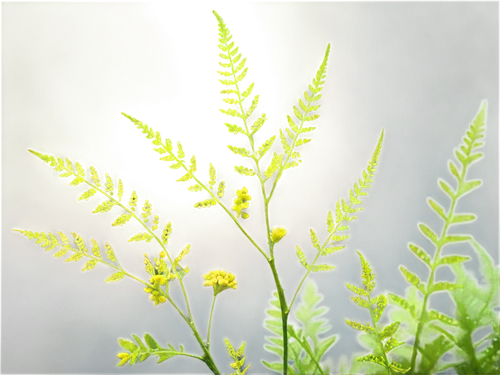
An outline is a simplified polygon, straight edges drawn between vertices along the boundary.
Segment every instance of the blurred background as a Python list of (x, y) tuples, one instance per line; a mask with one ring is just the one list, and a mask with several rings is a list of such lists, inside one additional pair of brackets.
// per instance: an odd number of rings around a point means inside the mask
[[(375, 270), (378, 291), (403, 295), (407, 284), (397, 268), (402, 264), (425, 279), (428, 272), (406, 247), (410, 240), (433, 253), (433, 249), (416, 228), (419, 221), (441, 231), (441, 223), (425, 202), (429, 195), (448, 208), (449, 200), (437, 187), (438, 177), (454, 182), (446, 166), (484, 98), (489, 102), (485, 158), (473, 166), (468, 177), (483, 179), (483, 186), (460, 201), (458, 211), (478, 214), (476, 222), (456, 229), (473, 235), (498, 260), (498, 2), (416, 2), (234, 3), (208, 2), (122, 3), (2, 3), (2, 373), (207, 373), (206, 365), (188, 358), (174, 358), (157, 366), (154, 357), (134, 366), (117, 367), (118, 339), (149, 332), (162, 344), (184, 345), (187, 351), (201, 352), (187, 327), (170, 305), (153, 306), (139, 283), (127, 278), (115, 284), (103, 284), (112, 271), (101, 265), (89, 272), (79, 272), (85, 263), (63, 263), (12, 229), (80, 234), (90, 247), (90, 238), (111, 243), (125, 269), (146, 279), (142, 253), (158, 253), (156, 245), (126, 241), (142, 229), (134, 221), (115, 229), (110, 225), (121, 212), (117, 209), (105, 214), (90, 214), (103, 198), (77, 202), (85, 187), (74, 187), (26, 149), (66, 157), (124, 182), (126, 200), (136, 189), (140, 207), (147, 198), (161, 219), (160, 228), (170, 220), (175, 228), (168, 248), (175, 257), (188, 242), (193, 248), (183, 262), (192, 272), (184, 279), (199, 330), (205, 334), (213, 292), (203, 286), (202, 275), (212, 269), (223, 268), (237, 275), (239, 289), (226, 291), (218, 297), (212, 331), (214, 357), (221, 371), (231, 371), (223, 340), (228, 337), (235, 345), (247, 341), (247, 360), (253, 373), (267, 373), (260, 360), (274, 361), (276, 357), (263, 349), (265, 312), (275, 287), (265, 259), (255, 250), (220, 207), (198, 210), (192, 205), (209, 196), (187, 191), (188, 183), (174, 182), (182, 173), (169, 169), (142, 134), (120, 112), (125, 112), (145, 122), (166, 137), (182, 142), (187, 156), (197, 155), (199, 175), (208, 181), (208, 162), (213, 163), (227, 187), (224, 202), (230, 206), (236, 190), (246, 186), (253, 197), (248, 220), (241, 222), (262, 248), (266, 246), (262, 204), (257, 179), (235, 174), (234, 165), (251, 166), (227, 149), (228, 144), (247, 148), (244, 137), (230, 134), (224, 124), (229, 118), (218, 110), (227, 107), (220, 92), (217, 19), (210, 13), (215, 8), (224, 19), (250, 68), (243, 87), (255, 82), (253, 93), (261, 96), (255, 116), (265, 113), (269, 119), (256, 136), (259, 144), (286, 126), (286, 119), (318, 69), (328, 43), (332, 44), (327, 77), (312, 143), (300, 147), (303, 161), (299, 168), (285, 171), (271, 204), (271, 226), (285, 226), (289, 233), (276, 247), (277, 265), (289, 300), (304, 272), (294, 253), (298, 244), (312, 260), (309, 227), (325, 240), (327, 214), (359, 178), (373, 152), (381, 130), (385, 129), (384, 147), (375, 180), (357, 220), (353, 222), (347, 248), (324, 260), (337, 268), (332, 272), (310, 275), (324, 295), (332, 332), (341, 338), (327, 355), (335, 368), (341, 356), (365, 352), (343, 319), (367, 320), (366, 311), (354, 305), (344, 282), (361, 285), (359, 258), (354, 250), (362, 251)], [(445, 313), (453, 313), (453, 304), (445, 294), (431, 304)], [(445, 252), (473, 254), (468, 244), (445, 248)], [(476, 256), (466, 266), (477, 274)], [(443, 271), (437, 277), (451, 280), (451, 272)]]

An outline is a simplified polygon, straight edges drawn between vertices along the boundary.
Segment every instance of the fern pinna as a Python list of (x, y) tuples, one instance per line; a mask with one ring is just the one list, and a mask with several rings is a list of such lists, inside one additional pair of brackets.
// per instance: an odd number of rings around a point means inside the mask
[(429, 270), (428, 282), (423, 282), (421, 278), (403, 266), (399, 267), (405, 279), (423, 296), (423, 302), (418, 306), (413, 302), (393, 294), (389, 295), (391, 302), (406, 310), (416, 322), (416, 329), (410, 363), (412, 373), (431, 373), (438, 364), (440, 358), (455, 345), (449, 338), (449, 330), (459, 325), (457, 320), (433, 309), (427, 308), (432, 294), (440, 292), (452, 293), (465, 286), (460, 284), (446, 281), (436, 281), (435, 276), (438, 268), (442, 266), (454, 266), (470, 259), (468, 256), (452, 255), (442, 256), (442, 251), (445, 246), (473, 240), (470, 234), (458, 234), (450, 230), (453, 226), (472, 222), (476, 218), (474, 214), (457, 212), (457, 204), (462, 197), (482, 185), (482, 180), (468, 180), (467, 174), (472, 164), (482, 158), (483, 153), (478, 151), (483, 145), (486, 117), (486, 102), (482, 102), (479, 111), (469, 127), (461, 145), (454, 151), (458, 164), (451, 160), (448, 163), (448, 168), (455, 181), (455, 188), (443, 179), (438, 179), (438, 185), (451, 201), (449, 208), (445, 208), (434, 199), (428, 198), (427, 203), (433, 211), (442, 221), (443, 225), (439, 234), (424, 223), (419, 223), (419, 230), (435, 249), (434, 256), (430, 255), (424, 248), (413, 243), (409, 243), (408, 247), (416, 257), (426, 265)]

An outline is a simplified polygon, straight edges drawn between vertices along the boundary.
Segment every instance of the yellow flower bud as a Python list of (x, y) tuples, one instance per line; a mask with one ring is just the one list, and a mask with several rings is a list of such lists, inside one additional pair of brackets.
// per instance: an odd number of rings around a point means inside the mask
[(214, 294), (216, 295), (224, 290), (231, 288), (235, 290), (237, 286), (237, 282), (234, 275), (223, 270), (213, 270), (206, 274), (202, 276), (206, 281), (204, 282), (204, 286), (213, 286), (214, 290)]
[(271, 234), (271, 238), (274, 243), (278, 243), (287, 233), (286, 229), (282, 227), (276, 227), (272, 229)]

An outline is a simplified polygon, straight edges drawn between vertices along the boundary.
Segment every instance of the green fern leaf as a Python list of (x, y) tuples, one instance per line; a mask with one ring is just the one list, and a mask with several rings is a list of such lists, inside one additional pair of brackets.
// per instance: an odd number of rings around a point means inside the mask
[(105, 283), (113, 282), (117, 282), (122, 279), (125, 275), (125, 273), (120, 271), (113, 274), (105, 280)]
[(228, 145), (228, 148), (234, 153), (243, 157), (250, 157), (250, 151), (242, 147), (237, 147)]
[(431, 320), (438, 320), (448, 325), (457, 326), (458, 322), (454, 319), (446, 315), (435, 310), (430, 310), (428, 313), (428, 319)]
[(153, 238), (154, 237), (147, 232), (142, 232), (144, 233), (139, 233), (131, 237), (128, 241), (128, 242), (137, 241), (137, 242), (142, 241), (151, 242), (151, 241)]
[(159, 216), (157, 215), (156, 214), (153, 220), (153, 224), (152, 229), (153, 231), (157, 229), (159, 224)]
[(272, 137), (262, 144), (258, 149), (259, 158), (257, 159), (259, 160), (266, 154), (273, 144), (274, 140), (275, 140), (276, 136), (272, 136)]
[(388, 295), (391, 302), (401, 307), (410, 313), (411, 316), (416, 320), (417, 316), (416, 306), (405, 299), (405, 298), (389, 293)]
[[(216, 170), (214, 166), (213, 166), (211, 162), (209, 168), (209, 173), (210, 179), (209, 181), (210, 189), (213, 189), (213, 187), (216, 183)], [(201, 186), (200, 189), (201, 191)]]
[[(250, 117), (253, 112), (256, 108), (258, 104), (259, 99), (259, 95), (256, 95), (253, 100), (252, 103), (247, 111), (245, 115), (245, 119), (246, 118)], [(244, 71), (244, 74), (246, 74), (246, 71)], [(244, 69), (247, 70), (247, 69), (248, 68)]]
[[(369, 346), (373, 346), (373, 353), (360, 358), (358, 361), (365, 361), (377, 363), (390, 371), (388, 355), (389, 351), (402, 344), (392, 337), (396, 332), (400, 326), (400, 322), (396, 321), (387, 325), (382, 330), (378, 323), (387, 305), (387, 298), (383, 295), (372, 298), (371, 293), (375, 286), (375, 276), (370, 265), (363, 255), (358, 251), (361, 263), (362, 272), (361, 277), (363, 281), (364, 289), (358, 288), (346, 283), (348, 288), (358, 295), (351, 297), (354, 302), (360, 306), (369, 310), (373, 326), (368, 323), (364, 324), (346, 319), (347, 324), (356, 329), (370, 333), (366, 338)], [(387, 339), (386, 343), (383, 342)]]
[(408, 246), (411, 251), (421, 260), (430, 267), (431, 267), (431, 259), (427, 252), (423, 249), (412, 243), (409, 243)]
[[(288, 160), (295, 147), (299, 147), (311, 142), (312, 138), (299, 138), (301, 134), (314, 131), (316, 127), (306, 127), (305, 131), (301, 131), (306, 123), (315, 121), (320, 117), (319, 114), (310, 114), (320, 108), (320, 105), (313, 104), (321, 99), (321, 95), (317, 95), (323, 91), (325, 83), (331, 49), (331, 44), (328, 43), (321, 63), (308, 86), (308, 88), (312, 95), (308, 95), (307, 90), (304, 93), (305, 102), (299, 97), (297, 101), (299, 108), (295, 105), (292, 105), (292, 112), (300, 123), (298, 125), (289, 114), (286, 115), (286, 125), (284, 129), (279, 129), (279, 136), (283, 150), (287, 156), (283, 164), (284, 168), (279, 171), (274, 182), (276, 184), (282, 179), (287, 169), (295, 168), (301, 165), (302, 161), (301, 159), (289, 164)], [(287, 140), (287, 135), (291, 139)]]
[(264, 124), (267, 119), (266, 115), (264, 114), (262, 114), (260, 118), (259, 118), (252, 124), (251, 129), (252, 130), (251, 135), (255, 134)]
[(243, 129), (240, 127), (239, 126), (227, 123), (224, 124), (228, 127), (228, 131), (231, 133), (235, 134), (235, 135), (240, 133), (244, 133)]
[(162, 243), (166, 245), (168, 244), (172, 231), (173, 233), (173, 228), (171, 222), (168, 222), (165, 227), (162, 234)]
[(464, 262), (470, 260), (470, 257), (466, 256), (465, 256), (451, 255), (453, 256), (448, 256), (442, 257), (439, 261), (439, 265), (449, 264), (450, 265)]
[(195, 155), (188, 155), (186, 147), (182, 141), (177, 140), (170, 136), (166, 136), (164, 132), (153, 127), (144, 120), (131, 113), (122, 110), (119, 114), (124, 120), (128, 121), (132, 129), (142, 136), (147, 143), (151, 146), (151, 152), (157, 156), (158, 162), (167, 165), (170, 170), (176, 172), (183, 170), (185, 172), (174, 179), (174, 183), (182, 183), (187, 191), (192, 194), (197, 194), (200, 188), (199, 185), (200, 162)]
[(136, 191), (133, 191), (132, 193), (129, 201), (129, 205), (132, 211), (136, 211), (135, 210), (137, 206), (138, 197)]
[(264, 174), (266, 176), (266, 180), (270, 178), (274, 173), (282, 164), (283, 154), (278, 155), (275, 151), (273, 157), (271, 163), (265, 171)]
[(243, 98), (245, 98), (251, 95), (252, 91), (253, 91), (254, 83), (251, 83), (249, 87), (242, 93)]
[(208, 208), (212, 206), (214, 206), (218, 203), (213, 199), (206, 199), (206, 200), (195, 203), (194, 206), (196, 208)]
[(313, 229), (310, 229), (311, 243), (312, 241), (313, 247), (314, 247), (319, 250), (320, 250), (320, 245), (319, 240), (316, 234)]
[(121, 202), (121, 200), (123, 196), (123, 184), (121, 179), (119, 179), (118, 182), (118, 193), (117, 193), (119, 201)]
[[(337, 230), (348, 229), (348, 227), (343, 228), (339, 225), (344, 221), (351, 221), (356, 219), (356, 216), (349, 216), (353, 213), (362, 210), (362, 207), (358, 208), (351, 207), (356, 204), (357, 205), (363, 203), (358, 197), (367, 195), (367, 193), (362, 191), (362, 189), (367, 189), (371, 187), (381, 151), (384, 134), (384, 131), (382, 131), (376, 147), (371, 159), (370, 160), (367, 167), (363, 172), (363, 179), (359, 178), (359, 183), (355, 183), (349, 192), (350, 196), (350, 204), (347, 204), (344, 198), (336, 202), (335, 223), (333, 221), (333, 215), (329, 214), (327, 218), (327, 226), (330, 233), (330, 237), (335, 243), (346, 239), (350, 236), (342, 237), (338, 237), (333, 234)], [(337, 229), (334, 228), (336, 224)]]
[(426, 225), (423, 223), (419, 223), (419, 228), (422, 234), (426, 237), (434, 244), (438, 243), (437, 242), (437, 234), (433, 231)]
[(298, 258), (300, 263), (308, 270), (310, 269), (310, 265), (309, 265), (305, 256), (303, 252), (297, 244), (296, 249), (296, 254)]
[(118, 344), (125, 352), (119, 352), (117, 356), (120, 361), (118, 362), (117, 367), (121, 367), (127, 364), (133, 366), (140, 362), (142, 362), (151, 356), (158, 358), (156, 364), (162, 363), (175, 357), (180, 356), (185, 353), (184, 348), (181, 344), (178, 349), (171, 344), (167, 344), (167, 347), (162, 347), (149, 333), (145, 333), (142, 338), (138, 335), (132, 334), (132, 336), (136, 342), (135, 342), (130, 339), (118, 338)]
[(148, 217), (152, 214), (152, 205), (148, 202), (150, 201), (146, 200), (143, 207), (143, 213), (141, 214), (144, 222), (148, 222), (149, 221)]
[(104, 176), (106, 177), (105, 190), (107, 192), (111, 195), (115, 194), (114, 193), (114, 185), (112, 180), (108, 173)]
[(456, 224), (467, 223), (472, 222), (476, 220), (476, 215), (472, 214), (455, 214), (451, 220), (451, 224)]
[(447, 215), (444, 208), (438, 203), (433, 200), (434, 199), (428, 198), (427, 202), (428, 202), (429, 205), (434, 211), (439, 216), (445, 221), (447, 220)]
[(82, 194), (78, 199), (79, 201), (83, 200), (87, 200), (91, 197), (95, 195), (97, 191), (94, 189), (92, 188)]
[(440, 291), (452, 291), (458, 288), (462, 288), (463, 286), (452, 283), (446, 282), (438, 282), (434, 284), (431, 289), (431, 293), (437, 292)]
[(219, 198), (223, 198), (225, 191), (225, 182), (224, 180), (219, 183), (217, 194)]
[(105, 201), (97, 206), (92, 213), (102, 213), (110, 211), (115, 205), (116, 204), (115, 201), (111, 200), (107, 200), (109, 201)]
[(242, 175), (250, 176), (254, 176), (255, 174), (254, 170), (250, 168), (248, 168), (241, 166), (235, 166), (234, 169), (234, 171)]
[[(301, 302), (297, 307), (295, 315), (300, 325), (300, 328), (291, 324), (287, 326), (288, 336), (288, 358), (289, 362), (288, 369), (288, 374), (295, 374), (314, 373), (319, 369), (321, 373), (326, 373), (320, 366), (323, 356), (335, 342), (337, 337), (335, 335), (323, 336), (330, 328), (322, 317), (327, 311), (325, 307), (317, 305), (324, 297), (317, 292), (317, 288), (314, 283), (308, 283), (302, 291), (300, 296)], [(275, 308), (265, 311), (268, 317), (265, 321), (265, 328), (279, 336), (266, 337), (267, 341), (271, 343), (270, 345), (265, 345), (265, 349), (283, 358), (283, 344), (282, 319), (280, 305), (276, 292), (275, 295), (276, 298), (270, 301), (271, 305)], [(273, 371), (281, 371), (283, 366), (282, 361), (272, 363), (261, 361), (267, 368)]]
[(320, 264), (322, 265), (314, 265), (311, 269), (312, 272), (320, 272), (329, 271), (335, 269), (335, 267), (334, 266), (325, 264)]
[(418, 276), (411, 272), (403, 266), (400, 266), (400, 270), (404, 276), (407, 281), (414, 286), (423, 293), (425, 294), (425, 284), (421, 282), (420, 278)]
[(133, 215), (126, 213), (124, 213), (120, 215), (112, 224), (113, 227), (118, 226), (124, 225), (125, 224), (129, 221), (132, 216)]
[(118, 276), (112, 276), (122, 272), (124, 278), (125, 275), (111, 246), (107, 240), (104, 246), (106, 250), (106, 254), (110, 262), (106, 262), (102, 258), (98, 242), (93, 238), (89, 239), (92, 244), (91, 253), (87, 248), (83, 239), (78, 233), (72, 231), (70, 232), (77, 247), (76, 249), (71, 246), (68, 236), (62, 231), (57, 231), (59, 238), (54, 234), (50, 232), (49, 233), (16, 228), (11, 231), (20, 233), (29, 240), (35, 240), (36, 244), (41, 246), (47, 252), (51, 252), (57, 248), (61, 248), (53, 254), (53, 258), (62, 258), (69, 254), (71, 254), (63, 261), (67, 263), (75, 263), (80, 261), (85, 258), (86, 261), (81, 270), (83, 272), (91, 271), (100, 264), (116, 272), (105, 280), (118, 278)]

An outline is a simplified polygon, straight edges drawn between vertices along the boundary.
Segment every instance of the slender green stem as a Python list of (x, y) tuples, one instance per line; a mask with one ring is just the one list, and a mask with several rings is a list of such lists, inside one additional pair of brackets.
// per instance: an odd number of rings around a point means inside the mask
[(211, 310), (209, 320), (207, 338), (207, 343), (206, 345), (208, 350), (210, 347), (210, 342), (211, 326), (212, 322), (213, 314), (216, 298), (217, 295), (216, 294), (214, 290), (214, 294), (213, 301), (211, 306)]
[(282, 318), (283, 342), (283, 374), (287, 375), (288, 371), (288, 327), (287, 323), (289, 312), (286, 301), (283, 288), (282, 288), (281, 284), (275, 264), (275, 259), (271, 258), (269, 262), (277, 289), (281, 312)]
[(210, 349), (206, 346), (198, 331), (198, 329), (194, 323), (189, 321), (189, 320), (172, 298), (171, 298), (164, 292), (164, 296), (168, 298), (175, 310), (191, 329), (194, 337), (200, 346), (203, 353), (202, 359), (210, 370), (216, 375), (221, 375), (221, 373), (217, 366), (211, 353), (210, 354)]
[[(259, 164), (259, 160), (254, 157), (259, 180), (264, 203), (265, 217), (267, 236), (268, 241), (270, 258), (267, 259), (272, 271), (278, 293), (282, 318), (283, 344), (283, 373), (287, 375), (288, 371), (288, 332), (287, 328), (288, 326), (287, 322), (289, 313), (284, 293), (275, 264), (274, 249), (274, 243), (271, 237), (271, 230), (269, 216), (269, 204), (272, 196), (267, 197), (264, 182), (265, 182), (262, 178), (261, 172)], [(253, 150), (253, 137), (248, 136), (249, 139)]]
[[(205, 362), (203, 357), (188, 353), (184, 352), (176, 352), (176, 355), (180, 355), (189, 357), (201, 360), (201, 361)], [(160, 352), (161, 354), (161, 351), (159, 351), (156, 353)]]
[[(368, 298), (369, 309), (372, 322), (373, 326), (377, 339), (378, 343), (377, 343), (380, 347), (382, 353), (386, 364), (389, 365), (389, 361), (387, 357), (387, 355), (385, 351), (384, 346), (381, 339), (380, 338), (380, 333), (377, 327), (377, 323), (376, 323), (373, 311), (372, 303), (373, 305), (373, 303), (371, 299), (371, 293), (368, 293), (367, 300)], [(392, 370), (387, 365), (386, 369), (387, 368), (389, 374), (392, 374)]]
[(218, 198), (215, 194), (214, 194), (200, 181), (195, 177), (193, 177), (202, 188), (209, 192), (209, 193), (226, 212), (231, 218), (235, 223), (241, 231), (254, 246), (266, 259), (269, 259), (268, 255), (267, 255), (253, 239), (245, 230), (234, 216), (227, 208)]

